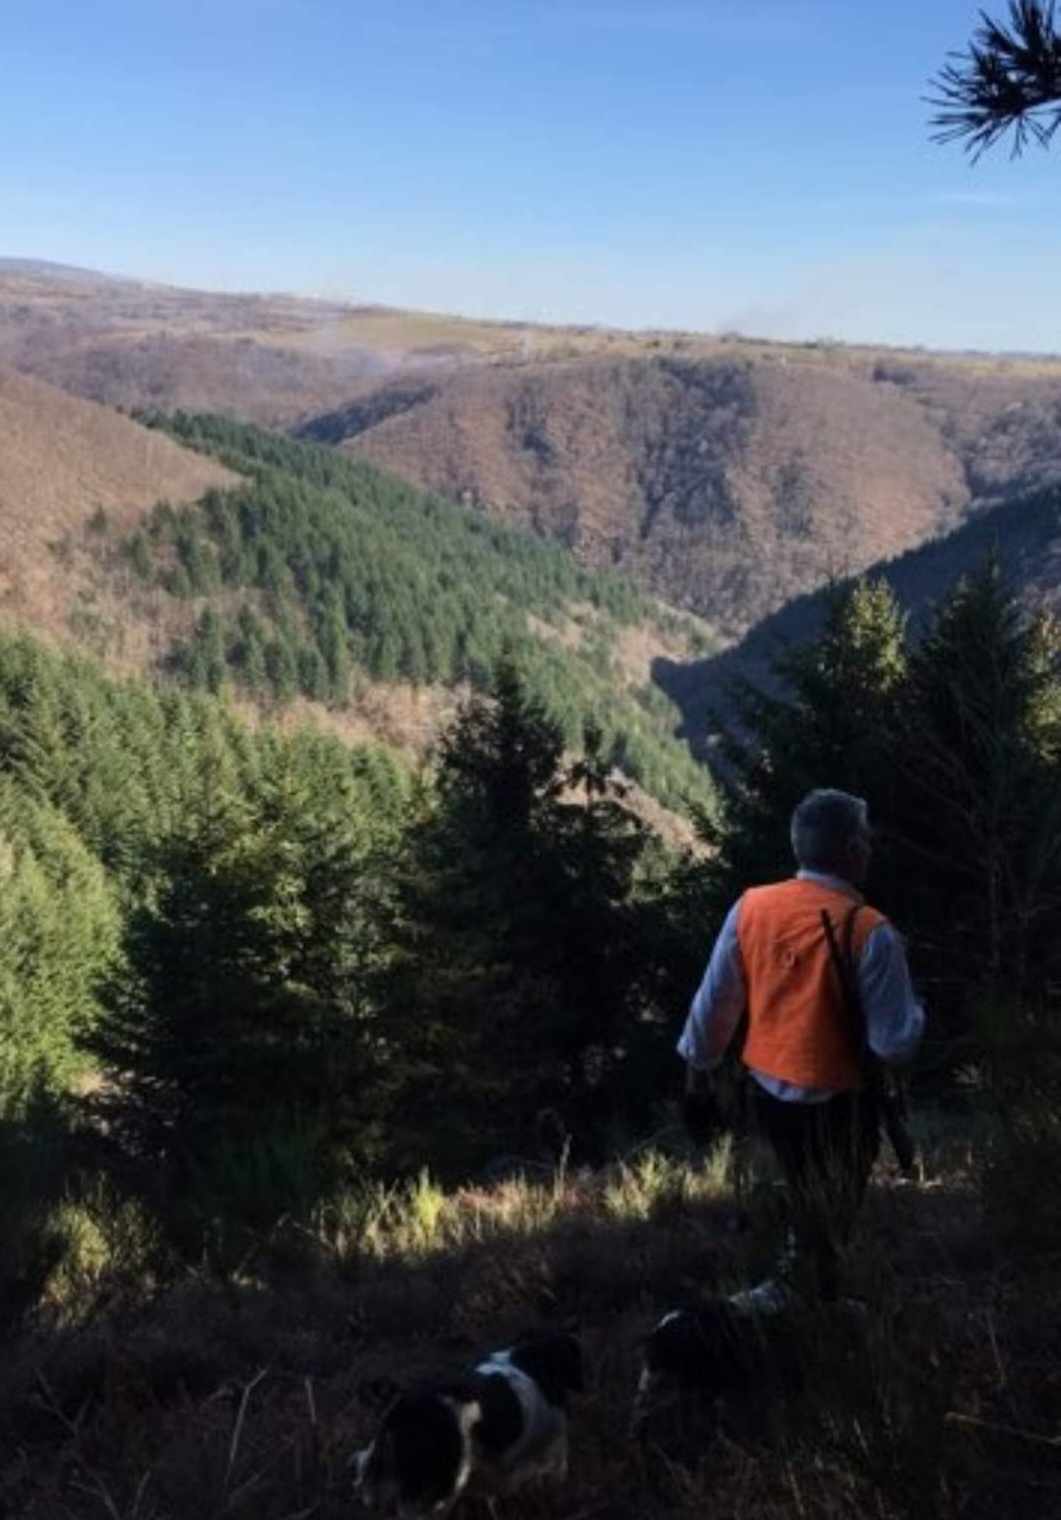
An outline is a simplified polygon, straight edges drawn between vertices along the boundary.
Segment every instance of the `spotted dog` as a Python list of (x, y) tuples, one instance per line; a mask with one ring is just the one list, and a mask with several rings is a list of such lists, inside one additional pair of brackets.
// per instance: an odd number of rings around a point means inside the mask
[(784, 1393), (798, 1392), (803, 1382), (802, 1360), (794, 1328), (785, 1316), (765, 1316), (739, 1310), (729, 1300), (718, 1299), (693, 1307), (674, 1310), (664, 1316), (642, 1341), (640, 1370), (632, 1416), (632, 1433), (646, 1437), (660, 1415), (664, 1429), (674, 1429), (674, 1414), (697, 1421), (701, 1435), (714, 1428), (722, 1411), (744, 1423), (762, 1413)]
[(366, 1507), (410, 1520), (435, 1520), (448, 1515), (465, 1490), (489, 1496), (507, 1493), (536, 1478), (563, 1479), (567, 1471), (569, 1395), (583, 1390), (583, 1372), (580, 1345), (572, 1335), (545, 1333), (524, 1336), (509, 1348), (493, 1352), (469, 1370), (451, 1378), (436, 1379), (405, 1389), (385, 1378), (362, 1388), (362, 1398), (380, 1411), (379, 1425), (370, 1444), (354, 1454), (355, 1490)]

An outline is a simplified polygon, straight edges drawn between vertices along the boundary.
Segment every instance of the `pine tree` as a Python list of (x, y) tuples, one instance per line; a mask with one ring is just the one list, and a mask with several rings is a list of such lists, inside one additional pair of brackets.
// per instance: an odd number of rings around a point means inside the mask
[[(491, 694), (469, 700), (439, 746), (437, 796), (412, 832), (397, 905), (398, 957), (388, 970), (388, 993), (396, 1012), (415, 1010), (402, 1042), (411, 1063), (409, 1082), (433, 1081), (443, 1108), (433, 1153), (458, 1169), (499, 1149), (533, 1145), (536, 1121), (546, 1109), (559, 1115), (586, 1156), (598, 1152), (624, 1104), (624, 1087), (637, 1041), (640, 926), (632, 901), (635, 871), (644, 845), (643, 830), (618, 803), (603, 757), (599, 734), (589, 733), (586, 758), (572, 769), (566, 766), (561, 733), (527, 689), (511, 657), (499, 664)], [(584, 800), (565, 800), (571, 787), (582, 791)]]
[(961, 581), (944, 601), (911, 663), (906, 721), (896, 750), (896, 831), (909, 885), (907, 911), (929, 950), (931, 975), (974, 996), (1005, 994), (1019, 1000), (1044, 981), (1056, 959), (1053, 913), (1061, 898), (1061, 804), (1056, 782), (1061, 746), (1061, 635), (1050, 616), (1029, 617), (994, 560)]
[(195, 688), (207, 690), (215, 694), (221, 690), (227, 671), (227, 660), (224, 631), (221, 619), (215, 610), (208, 606), (201, 615), (185, 659), (185, 668), (189, 684)]
[(299, 676), (297, 659), (287, 638), (279, 637), (271, 640), (266, 644), (264, 651), (266, 673), (276, 702), (283, 705), (293, 700), (299, 689)]
[(560, 859), (560, 878), (552, 898), (552, 923), (540, 954), (560, 992), (560, 1000), (543, 1030), (548, 1045), (562, 1063), (567, 1090), (563, 1107), (583, 1146), (600, 1148), (621, 1134), (643, 1127), (659, 1097), (660, 1061), (670, 1063), (671, 1053), (654, 1001), (654, 949), (648, 916), (637, 892), (637, 874), (649, 845), (648, 829), (623, 805), (628, 787), (613, 776), (601, 730), (591, 723), (583, 734), (583, 755), (565, 771), (565, 796), (549, 817), (549, 848)]
[(254, 794), (222, 785), (211, 788), (159, 850), (159, 887), (129, 921), (126, 971), (113, 981), (92, 1049), (104, 1067), (122, 1078), (100, 1101), (113, 1133), (136, 1156), (157, 1158), (179, 1184), (212, 1165), (211, 1156), (303, 1128), (314, 1137), (321, 1167), (348, 1145), (366, 1152), (372, 1141), (371, 1079), (377, 1036), (364, 990), (372, 943), (370, 922), (362, 907), (365, 846), (332, 806), (325, 815), (312, 803), (308, 778), (280, 751)]
[(1013, 156), (1019, 155), (1030, 140), (1048, 148), (1061, 122), (1061, 34), (1056, 25), (1054, 0), (1009, 0), (1009, 26), (981, 13), (981, 22), (964, 58), (944, 66), (933, 83), (935, 94), (930, 99), (938, 111), (932, 122), (937, 142), (963, 141), (974, 160), (1013, 130)]

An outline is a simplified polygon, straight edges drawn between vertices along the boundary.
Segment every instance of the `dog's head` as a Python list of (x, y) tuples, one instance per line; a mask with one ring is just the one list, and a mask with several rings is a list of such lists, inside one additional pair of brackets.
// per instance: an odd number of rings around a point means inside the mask
[(664, 1316), (643, 1340), (641, 1366), (633, 1414), (633, 1429), (641, 1433), (649, 1414), (679, 1403), (688, 1414), (695, 1408), (703, 1415), (711, 1409), (765, 1408), (779, 1396), (799, 1392), (804, 1385), (804, 1361), (798, 1321), (785, 1314), (759, 1315), (741, 1311), (728, 1300), (718, 1299), (691, 1308), (677, 1309)]
[(358, 1389), (363, 1402), (381, 1414), (372, 1442), (351, 1458), (356, 1492), (366, 1507), (398, 1516), (400, 1520), (439, 1520), (448, 1514), (468, 1482), (472, 1467), (472, 1434), (482, 1415), (474, 1383), (459, 1381), (426, 1385), (406, 1391), (387, 1380), (376, 1380)]
[(746, 1385), (755, 1348), (749, 1346), (749, 1327), (724, 1300), (701, 1306), (675, 1310), (665, 1315), (644, 1338), (641, 1349), (641, 1368), (634, 1402), (633, 1425), (638, 1430), (651, 1412), (684, 1395), (693, 1395), (705, 1404)]
[(507, 1350), (495, 1352), (464, 1376), (425, 1383), (407, 1390), (387, 1378), (361, 1384), (358, 1397), (379, 1416), (374, 1440), (351, 1458), (356, 1492), (366, 1506), (408, 1520), (443, 1520), (472, 1479), (485, 1491), (506, 1491), (529, 1476), (562, 1473), (566, 1462), (566, 1401), (583, 1387), (582, 1353), (575, 1336), (548, 1332), (522, 1334)]
[(510, 1362), (534, 1382), (547, 1402), (561, 1409), (565, 1408), (570, 1395), (584, 1390), (584, 1371), (581, 1347), (577, 1337), (571, 1333), (530, 1331), (520, 1335), (506, 1354)]

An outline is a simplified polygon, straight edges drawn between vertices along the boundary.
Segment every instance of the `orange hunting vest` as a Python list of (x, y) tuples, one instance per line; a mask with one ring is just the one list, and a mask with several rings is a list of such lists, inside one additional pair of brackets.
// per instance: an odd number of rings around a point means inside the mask
[[(863, 900), (853, 888), (848, 892), (806, 880), (794, 879), (746, 891), (740, 899), (737, 930), (747, 989), (748, 1032), (742, 1053), (743, 1064), (777, 1079), (802, 1086), (851, 1090), (860, 1087), (859, 1049), (842, 996), (820, 916), (823, 908), (829, 912), (839, 944), (843, 944), (843, 923), (852, 907)], [(870, 933), (886, 919), (876, 910), (862, 905), (855, 920), (852, 951), (857, 963)]]

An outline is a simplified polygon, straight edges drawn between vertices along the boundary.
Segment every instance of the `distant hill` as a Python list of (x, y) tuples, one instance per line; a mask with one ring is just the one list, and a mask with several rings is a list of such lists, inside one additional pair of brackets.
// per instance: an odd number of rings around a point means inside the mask
[(308, 330), (326, 330), (341, 318), (343, 308), (279, 297), (203, 295), (24, 260), (0, 261), (0, 364), (45, 380), (77, 395), (130, 410), (148, 406), (197, 409), (213, 407), (265, 422), (282, 423), (334, 404), (367, 378), (378, 380), (394, 367), (385, 357), (352, 342), (314, 352), (302, 344)]
[(102, 286), (119, 283), (127, 283), (122, 277), (110, 275), (79, 266), (75, 266), (42, 259), (10, 257), (0, 257), (0, 280), (20, 277), (41, 280)]
[(63, 543), (78, 541), (91, 521), (106, 522), (115, 532), (130, 532), (161, 498), (178, 504), (195, 500), (210, 488), (235, 484), (232, 472), (110, 410), (22, 376), (0, 371), (0, 617), (23, 620), (36, 628), (69, 635), (69, 617), (87, 591), (88, 566), (60, 548)]
[[(1061, 485), (1052, 485), (986, 510), (943, 538), (869, 568), (868, 576), (888, 582), (908, 617), (915, 635), (960, 576), (994, 556), (1031, 609), (1061, 610)], [(771, 664), (782, 648), (811, 641), (824, 625), (829, 589), (796, 598), (754, 626), (740, 641), (706, 659), (689, 662), (660, 657), (653, 664), (652, 676), (683, 712), (682, 735), (699, 755), (707, 755), (711, 733), (730, 716), (732, 683), (746, 679), (768, 690), (774, 687)]]
[[(700, 643), (736, 643), (788, 619), (829, 580), (894, 562), (938, 542), (946, 564), (958, 566), (983, 520), (1003, 540), (1023, 530), (1015, 514), (1061, 480), (1061, 360), (766, 342), (730, 336), (531, 326), (280, 295), (203, 293), (109, 277), (28, 259), (0, 260), (0, 361), (76, 393), (126, 408), (215, 412), (277, 426), (376, 466), (507, 528), (555, 542), (590, 571), (619, 570), (647, 599), (697, 614)], [(78, 626), (94, 645), (113, 654), (115, 626), (142, 643), (137, 660), (190, 633), (196, 614), (193, 601), (161, 598), (158, 589), (103, 590), (97, 563), (95, 588), (79, 592)], [(686, 632), (670, 648), (646, 622), (622, 630), (620, 648), (660, 726), (668, 703), (648, 678), (652, 660), (697, 734), (695, 680), (680, 673), (698, 657)], [(452, 692), (448, 686), (384, 683), (387, 704), (358, 719), (424, 740), (449, 698), (425, 712), (425, 692)], [(74, 437), (78, 429), (50, 423), (44, 403), (32, 488), (55, 501), (82, 501), (46, 437)], [(528, 603), (523, 611), (546, 643), (602, 641), (573, 606), (553, 625)], [(37, 578), (27, 601), (43, 609), (57, 558), (36, 559), (45, 531), (39, 534), (18, 575)], [(1056, 559), (1027, 554), (1019, 570), (1049, 595)], [(85, 535), (64, 538), (68, 575), (89, 573)], [(405, 664), (419, 669), (436, 658), (412, 641)], [(69, 620), (69, 596), (46, 617)], [(754, 640), (732, 658), (756, 659)], [(157, 493), (188, 500), (178, 486)]]
[(435, 371), (516, 359), (533, 362), (562, 355), (641, 351), (650, 339), (609, 330), (478, 321), (452, 316), (281, 294), (204, 292), (133, 280), (28, 258), (0, 259), (0, 362), (91, 399), (126, 408), (209, 409), (267, 425), (283, 425), (346, 405), (366, 387), (402, 370)]
[(737, 637), (795, 596), (945, 535), (1001, 500), (1061, 477), (1061, 370), (1057, 366), (868, 356), (855, 351), (797, 354), (781, 349), (746, 357), (736, 346), (731, 354), (699, 359), (669, 356), (481, 368), (424, 380), (394, 382), (302, 427), (300, 432), (341, 446), (415, 481), (567, 544), (583, 564), (618, 566), (667, 602), (697, 611), (728, 637)]

